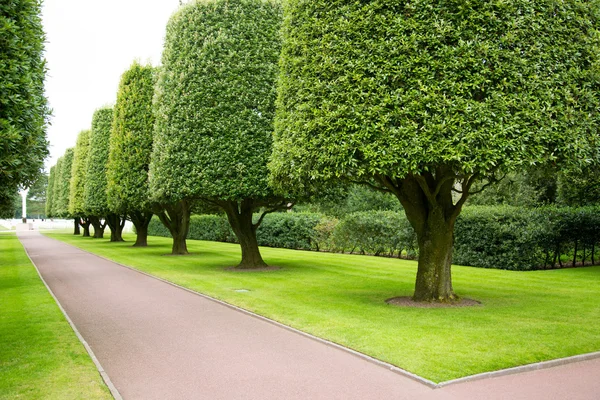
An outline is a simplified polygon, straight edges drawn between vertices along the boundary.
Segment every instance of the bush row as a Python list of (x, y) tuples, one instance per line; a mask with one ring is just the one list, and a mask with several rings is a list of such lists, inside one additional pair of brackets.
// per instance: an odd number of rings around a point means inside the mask
[[(600, 207), (576, 208), (562, 208), (548, 207), (533, 209), (525, 209), (506, 206), (496, 207), (472, 206), (464, 209), (455, 226), (454, 263), (479, 267), (518, 270), (529, 270), (598, 263), (597, 248), (600, 243)], [(265, 246), (309, 250), (343, 252), (417, 258), (416, 235), (403, 213), (391, 211), (354, 212), (341, 219), (330, 217), (315, 213), (275, 213), (267, 215), (257, 232), (258, 245)], [(192, 219), (188, 238), (193, 239), (227, 242), (237, 241), (224, 215), (194, 215)], [(149, 234), (170, 237), (168, 230), (155, 217), (149, 228)]]

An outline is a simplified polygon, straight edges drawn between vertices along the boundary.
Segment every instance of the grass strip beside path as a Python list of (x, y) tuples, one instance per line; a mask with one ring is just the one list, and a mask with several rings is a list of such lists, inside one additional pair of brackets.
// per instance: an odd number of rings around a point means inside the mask
[(88, 354), (48, 292), (14, 233), (0, 235), (0, 399), (113, 399)]
[(312, 252), (270, 248), (261, 248), (262, 253), (268, 265), (281, 266), (281, 270), (260, 272), (234, 272), (224, 269), (240, 261), (239, 245), (189, 240), (190, 256), (165, 256), (171, 249), (171, 239), (150, 236), (148, 248), (133, 248), (134, 235), (125, 235), (126, 243), (118, 243), (52, 232), (49, 236), (278, 321), (293, 327), (351, 348), (402, 368), (436, 382), (444, 381), (469, 375), (600, 350), (600, 267), (524, 272), (453, 266), (454, 288), (459, 295), (481, 301), (483, 306), (445, 309), (401, 308), (386, 304), (384, 300), (397, 296), (410, 296), (414, 288), (416, 262), (389, 258)]

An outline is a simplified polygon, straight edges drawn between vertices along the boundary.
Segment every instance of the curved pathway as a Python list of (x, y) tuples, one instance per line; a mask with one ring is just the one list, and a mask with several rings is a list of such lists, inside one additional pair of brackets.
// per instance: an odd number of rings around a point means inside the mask
[(44, 279), (83, 337), (124, 399), (245, 399), (345, 399), (396, 399), (454, 400), (473, 399), (600, 399), (600, 359), (520, 374), (455, 384), (435, 389), (340, 349), (336, 348), (142, 274), (34, 232), (19, 232), (19, 237)]

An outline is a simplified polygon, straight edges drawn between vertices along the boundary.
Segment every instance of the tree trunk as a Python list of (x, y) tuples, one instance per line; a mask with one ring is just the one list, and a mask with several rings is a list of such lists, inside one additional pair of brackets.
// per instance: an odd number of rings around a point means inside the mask
[(168, 228), (173, 238), (172, 251), (172, 255), (183, 255), (188, 254), (186, 239), (188, 234), (191, 210), (190, 209), (190, 202), (183, 200), (176, 203), (164, 206), (164, 210), (157, 214), (162, 223)]
[(124, 241), (122, 237), (122, 232), (124, 225), (125, 218), (117, 214), (110, 214), (106, 217), (106, 221), (111, 231), (111, 235), (110, 242), (122, 242)]
[(154, 213), (148, 212), (145, 213), (136, 211), (136, 212), (131, 213), (130, 218), (135, 227), (136, 233), (136, 241), (133, 247), (146, 247), (147, 245), (148, 227)]
[(454, 222), (449, 222), (441, 217), (441, 211), (433, 210), (428, 219), (425, 227), (420, 234), (417, 234), (419, 249), (418, 269), (414, 294), (413, 299), (416, 301), (434, 301), (445, 302), (455, 300), (456, 296), (453, 291), (451, 277), (451, 265), (454, 237), (453, 233), (454, 227)]
[(102, 239), (104, 236), (104, 231), (106, 226), (106, 222), (102, 224), (99, 217), (89, 217), (90, 222), (91, 224), (94, 228), (94, 233), (93, 238), (97, 238)]
[[(384, 176), (376, 176), (376, 180), (383, 186), (396, 195), (403, 207), (408, 220), (416, 233), (419, 248), (418, 267), (413, 300), (418, 301), (441, 302), (452, 302), (458, 299), (453, 290), (451, 275), (451, 265), (454, 240), (454, 228), (455, 222), (468, 196), (473, 182), (477, 179), (478, 175), (459, 176), (449, 166), (440, 166), (434, 171), (415, 175), (411, 174), (401, 179)], [(458, 192), (463, 194), (455, 202), (452, 195), (456, 181), (459, 186)]]
[(256, 236), (256, 232), (258, 225), (253, 224), (252, 218), (254, 209), (252, 200), (244, 200), (239, 204), (233, 201), (225, 202), (224, 207), (230, 224), (240, 244), (242, 256), (241, 262), (235, 267), (239, 269), (248, 269), (263, 268), (267, 266), (262, 257), (258, 245)]
[(83, 237), (90, 237), (90, 227), (91, 223), (89, 219), (90, 218), (83, 218), (81, 224), (81, 225), (83, 228)]
[(74, 218), (74, 235), (81, 235), (80, 228), (79, 218)]

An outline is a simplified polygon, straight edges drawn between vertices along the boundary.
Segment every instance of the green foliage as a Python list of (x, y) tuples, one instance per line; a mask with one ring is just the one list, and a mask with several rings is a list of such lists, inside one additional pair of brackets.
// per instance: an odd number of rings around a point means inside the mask
[(143, 211), (149, 208), (148, 172), (152, 148), (154, 119), (152, 108), (152, 100), (154, 92), (154, 77), (155, 69), (149, 65), (145, 66), (136, 62), (122, 75), (115, 106), (109, 148), (109, 159), (107, 169), (107, 199), (109, 207), (115, 213), (126, 213), (132, 211)]
[(262, 199), (273, 196), (267, 184), (267, 163), (271, 150), (276, 91), (275, 83), (280, 45), (281, 10), (278, 1), (262, 0), (212, 0), (189, 2), (173, 15), (168, 23), (161, 68), (156, 89), (156, 118), (155, 141), (150, 170), (151, 193), (158, 199), (169, 201), (198, 197), (237, 201), (245, 198)]
[(596, 205), (600, 204), (600, 166), (596, 165), (590, 165), (578, 170), (563, 170), (559, 176), (558, 195), (560, 203), (571, 206), (577, 206)]
[[(532, 166), (519, 171), (509, 173), (499, 182), (484, 189), (481, 194), (469, 198), (468, 205), (506, 205), (524, 207), (533, 207), (557, 203), (558, 177), (558, 172), (556, 168), (546, 165), (539, 166)], [(483, 182), (474, 188), (477, 190), (483, 185), (487, 184), (487, 182)]]
[(108, 207), (106, 190), (107, 188), (107, 178), (106, 174), (109, 151), (109, 144), (113, 115), (113, 108), (102, 108), (95, 111), (92, 120), (92, 126), (90, 137), (89, 151), (87, 168), (85, 177), (84, 200), (84, 214), (94, 216), (103, 216), (109, 212)]
[(63, 218), (71, 216), (69, 210), (70, 186), (72, 166), (74, 155), (74, 148), (69, 148), (57, 163), (56, 168), (57, 173), (54, 184), (54, 201), (52, 215)]
[(321, 221), (322, 215), (313, 213), (300, 213), (280, 212), (267, 215), (257, 231), (257, 238), (259, 245), (273, 247), (307, 250), (315, 248), (313, 240), (315, 236), (315, 226)]
[(416, 256), (416, 236), (409, 222), (402, 213), (390, 211), (370, 211), (368, 212), (355, 212), (344, 217), (334, 229), (332, 233), (332, 239), (333, 249), (343, 251), (347, 250), (351, 252), (357, 250), (364, 254), (385, 255), (401, 254), (405, 252), (410, 258)]
[(597, 145), (599, 74), (598, 2), (538, 0), (498, 1), (478, 0), (467, 2), (428, 0), (413, 2), (390, 1), (352, 2), (336, 0), (286, 1), (273, 159), (270, 165), (276, 185), (301, 191), (316, 181), (349, 176), (358, 179), (386, 176), (398, 178), (435, 171), (436, 165), (450, 168), (455, 175), (472, 174), (487, 176), (495, 171), (515, 168), (552, 159), (568, 159), (574, 162), (586, 162)]
[[(53, 211), (54, 203), (54, 180), (56, 177), (56, 165), (53, 165), (50, 169), (50, 173), (48, 176), (48, 186), (46, 190), (46, 215), (49, 219), (54, 217)], [(77, 152), (77, 148), (75, 148), (74, 157)], [(72, 162), (75, 163), (75, 157)], [(69, 204), (69, 212), (70, 210), (70, 202)]]
[(385, 193), (374, 190), (363, 185), (354, 184), (352, 185), (339, 185), (336, 187), (328, 188), (313, 196), (308, 203), (301, 203), (293, 208), (296, 209), (313, 211), (335, 217), (342, 218), (347, 215), (355, 212), (370, 211), (401, 211), (402, 208), (396, 197), (389, 193)]
[(84, 130), (79, 133), (74, 152), (74, 158), (72, 168), (72, 178), (70, 184), (69, 213), (75, 216), (84, 216), (84, 199), (86, 180), (86, 175), (89, 162), (90, 134), (90, 130)]
[[(0, 201), (10, 201), (13, 192), (19, 187), (28, 187), (37, 179), (48, 151), (45, 129), (50, 112), (44, 94), (45, 62), (43, 58), (44, 36), (40, 15), (42, 2), (35, 0), (4, 0), (0, 5), (0, 187), (9, 194), (0, 196)], [(0, 206), (9, 206), (1, 202)]]
[(467, 207), (457, 221), (455, 229), (455, 248), (453, 260), (458, 264), (487, 268), (493, 268), (515, 270), (530, 270), (562, 266), (563, 262), (572, 265), (573, 260), (580, 264), (584, 262), (598, 262), (597, 248), (600, 243), (600, 208), (568, 208), (546, 207), (534, 209), (526, 209), (507, 206), (503, 207)]
[(7, 188), (5, 189), (0, 189), (0, 218), (10, 219), (14, 217), (17, 208), (16, 206), (20, 201), (21, 197), (16, 189), (11, 190)]

